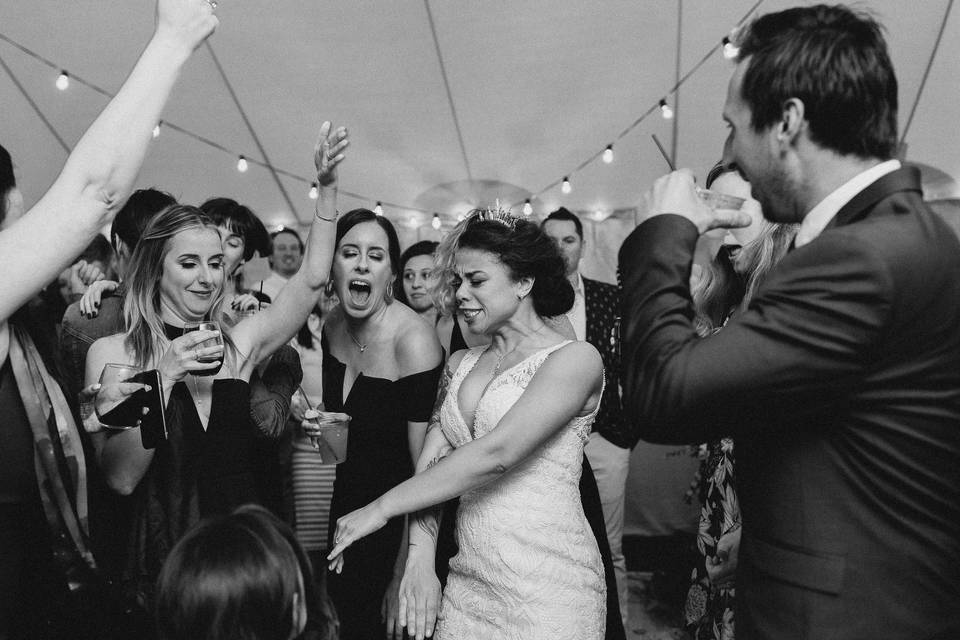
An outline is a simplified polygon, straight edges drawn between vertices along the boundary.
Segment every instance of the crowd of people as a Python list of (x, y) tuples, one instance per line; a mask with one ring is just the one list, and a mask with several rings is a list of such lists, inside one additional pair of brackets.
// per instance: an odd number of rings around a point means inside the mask
[[(730, 135), (705, 187), (743, 204), (711, 207), (688, 170), (675, 171), (653, 183), (648, 213), (619, 249), (619, 284), (592, 281), (578, 271), (585, 242), (580, 218), (562, 207), (538, 223), (495, 206), (474, 210), (441, 240), (402, 248), (392, 222), (368, 209), (337, 211), (338, 173), (350, 146), (347, 128), (321, 124), (314, 154), (318, 199), (307, 235), (285, 228), (270, 235), (250, 208), (221, 195), (194, 206), (155, 188), (132, 191), (151, 133), (182, 66), (217, 27), (216, 1), (158, 0), (156, 30), (125, 84), (80, 140), (53, 186), (26, 212), (8, 152), (0, 146), (0, 362), (0, 640), (27, 638), (293, 639), (556, 638), (625, 639), (628, 613), (623, 528), (629, 453), (639, 440), (701, 446), (700, 528), (684, 618), (694, 638), (960, 638), (960, 279), (960, 241), (921, 199), (919, 174), (897, 160), (897, 83), (878, 22), (843, 6), (809, 6), (760, 16), (743, 30), (723, 114)], [(248, 266), (270, 255), (269, 276)]]

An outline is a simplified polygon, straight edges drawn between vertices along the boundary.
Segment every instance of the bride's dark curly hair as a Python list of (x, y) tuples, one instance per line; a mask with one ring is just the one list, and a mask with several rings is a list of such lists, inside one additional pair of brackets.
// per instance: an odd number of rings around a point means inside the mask
[(455, 255), (458, 249), (469, 248), (493, 254), (508, 269), (513, 280), (529, 277), (534, 279), (531, 296), (535, 312), (542, 317), (557, 316), (570, 310), (574, 302), (574, 291), (565, 274), (564, 262), (555, 243), (534, 223), (502, 212), (490, 216), (489, 210), (474, 210), (449, 233), (440, 244), (436, 253), (435, 284), (431, 292), (437, 306), (446, 316), (456, 311), (456, 288), (460, 279), (455, 269)]

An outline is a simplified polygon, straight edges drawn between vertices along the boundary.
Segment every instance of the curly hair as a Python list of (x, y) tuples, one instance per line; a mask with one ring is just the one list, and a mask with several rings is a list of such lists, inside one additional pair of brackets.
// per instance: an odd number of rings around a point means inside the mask
[(491, 253), (507, 268), (513, 281), (530, 276), (534, 281), (531, 296), (535, 312), (543, 318), (561, 315), (573, 307), (575, 293), (565, 274), (565, 264), (556, 245), (537, 224), (521, 218), (504, 219), (484, 219), (485, 210), (474, 210), (444, 238), (437, 250), (436, 266), (433, 274), (435, 283), (431, 292), (434, 302), (445, 316), (456, 310), (456, 291), (459, 279), (456, 269), (456, 251), (467, 248)]

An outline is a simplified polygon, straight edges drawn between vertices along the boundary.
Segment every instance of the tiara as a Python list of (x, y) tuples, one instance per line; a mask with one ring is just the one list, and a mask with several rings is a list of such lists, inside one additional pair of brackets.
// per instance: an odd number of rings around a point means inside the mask
[(513, 215), (509, 210), (505, 210), (501, 208), (499, 199), (497, 199), (494, 206), (476, 210), (473, 216), (475, 220), (483, 220), (499, 222), (512, 229), (515, 229), (519, 217)]

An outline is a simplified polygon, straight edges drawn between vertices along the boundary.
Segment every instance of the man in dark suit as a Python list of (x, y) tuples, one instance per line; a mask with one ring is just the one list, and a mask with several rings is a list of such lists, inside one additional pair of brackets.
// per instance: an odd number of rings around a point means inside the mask
[(620, 302), (617, 286), (582, 277), (579, 268), (584, 243), (582, 223), (576, 215), (563, 207), (548, 215), (541, 227), (557, 244), (566, 266), (566, 274), (575, 292), (574, 307), (567, 313), (577, 338), (588, 342), (600, 351), (605, 371), (605, 388), (600, 407), (585, 453), (593, 471), (600, 497), (607, 537), (611, 551), (621, 616), (625, 629), (627, 624), (628, 599), (626, 565), (622, 547), (625, 501), (625, 491), (631, 449), (639, 439), (638, 430), (628, 428), (622, 416), (619, 386), (620, 378), (617, 327)]
[(700, 442), (731, 434), (736, 438), (743, 525), (737, 581), (737, 638), (923, 639), (960, 637), (960, 314), (960, 243), (947, 226), (921, 201), (919, 173), (892, 160), (897, 144), (897, 83), (878, 23), (843, 7), (812, 6), (762, 16), (745, 31), (723, 114), (730, 128), (726, 154), (741, 169), (771, 221), (801, 223), (795, 248), (770, 274), (747, 310), (710, 338), (697, 339), (688, 289), (691, 257), (698, 235), (713, 227), (746, 225), (744, 214), (711, 210), (699, 201), (690, 172), (674, 172), (654, 184), (652, 215), (631, 234), (620, 251), (624, 327), (623, 354), (625, 411), (654, 442)]

